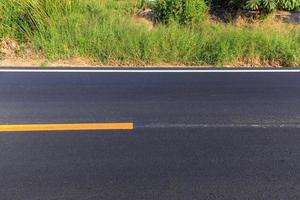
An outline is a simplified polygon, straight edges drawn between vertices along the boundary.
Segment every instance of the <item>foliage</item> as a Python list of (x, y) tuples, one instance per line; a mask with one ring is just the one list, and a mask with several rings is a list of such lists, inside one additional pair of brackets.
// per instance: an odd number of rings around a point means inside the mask
[(216, 8), (233, 9), (237, 9), (243, 7), (244, 5), (245, 0), (206, 0), (206, 2), (211, 6), (209, 7)]
[(157, 15), (158, 19), (159, 20), (164, 23), (168, 24), (172, 21), (180, 22), (178, 23), (180, 24), (188, 24), (202, 21), (205, 17), (206, 16), (207, 6), (204, 0), (156, 0), (153, 4), (153, 9)]
[(300, 6), (300, 0), (207, 0), (208, 3), (213, 7), (221, 7), (227, 9), (244, 9), (244, 8), (252, 10), (262, 10), (267, 12), (271, 12), (277, 9), (280, 10), (295, 10), (299, 8)]
[(278, 3), (278, 7), (279, 9), (290, 10), (296, 10), (299, 6), (300, 8), (300, 0), (280, 0)]
[(268, 13), (277, 9), (282, 10), (295, 10), (300, 4), (300, 0), (248, 0), (246, 4), (246, 8), (253, 10), (266, 10)]

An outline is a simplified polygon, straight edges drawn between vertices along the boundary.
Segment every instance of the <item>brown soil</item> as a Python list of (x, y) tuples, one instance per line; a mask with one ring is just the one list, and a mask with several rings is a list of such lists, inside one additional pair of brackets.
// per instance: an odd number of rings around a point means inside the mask
[(19, 57), (16, 57), (12, 58), (7, 58), (0, 60), (0, 67), (38, 67), (42, 66), (49, 67), (70, 67), (68, 66), (75, 67), (99, 67), (102, 65), (97, 64), (93, 61), (91, 59), (76, 57), (78, 58), (72, 58), (54, 61), (49, 61), (45, 59), (41, 58), (33, 58)]
[(146, 19), (137, 15), (134, 15), (133, 17), (133, 21), (135, 24), (144, 26), (148, 31), (151, 31), (154, 27), (154, 26), (153, 22)]
[(133, 15), (133, 21), (137, 24), (139, 24), (145, 26), (149, 31), (153, 29), (155, 24), (155, 16), (154, 12), (150, 9), (144, 9)]
[[(226, 23), (238, 21), (242, 19), (243, 20), (251, 23), (255, 23), (261, 19), (262, 19), (262, 15), (263, 14), (258, 11), (254, 11), (242, 10), (229, 12), (223, 9), (215, 9), (210, 12), (210, 17), (211, 21), (218, 23)], [(278, 11), (270, 15), (274, 18), (272, 19), (281, 22), (293, 25), (300, 25), (300, 12), (294, 12)]]
[(0, 40), (0, 58), (3, 57), (14, 57), (17, 53), (19, 49), (18, 43), (13, 40), (6, 38), (4, 38)]

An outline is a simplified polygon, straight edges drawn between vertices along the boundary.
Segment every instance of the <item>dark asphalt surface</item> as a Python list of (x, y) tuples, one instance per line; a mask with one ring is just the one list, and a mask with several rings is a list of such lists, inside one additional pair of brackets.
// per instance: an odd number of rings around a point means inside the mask
[(0, 124), (49, 123), (120, 122), (135, 122), (134, 131), (103, 131), (0, 133), (0, 200), (144, 200), (261, 199), (300, 199), (300, 73), (14, 73), (0, 72)]

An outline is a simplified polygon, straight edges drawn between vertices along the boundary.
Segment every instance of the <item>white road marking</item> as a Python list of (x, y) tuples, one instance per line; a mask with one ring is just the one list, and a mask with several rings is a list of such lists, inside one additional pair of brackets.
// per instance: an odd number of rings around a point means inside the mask
[(280, 123), (276, 124), (274, 123), (250, 124), (230, 124), (232, 123), (224, 124), (163, 124), (165, 123), (159, 124), (136, 124), (135, 128), (137, 129), (140, 128), (300, 128), (300, 124), (284, 124)]
[(194, 70), (190, 69), (186, 70), (181, 70), (183, 69), (178, 70), (174, 69), (170, 70), (161, 69), (163, 70), (156, 70), (158, 69), (153, 70), (149, 69), (145, 70), (132, 70), (128, 69), (124, 70), (117, 69), (115, 70), (111, 69), (107, 70), (103, 69), (91, 70), (87, 69), (81, 70), (83, 69), (0, 69), (0, 72), (19, 73), (300, 73), (300, 70), (289, 69), (269, 70), (266, 69), (262, 70), (257, 69), (253, 70), (252, 69), (246, 70), (248, 69), (232, 70), (204, 70), (206, 69), (200, 70)]

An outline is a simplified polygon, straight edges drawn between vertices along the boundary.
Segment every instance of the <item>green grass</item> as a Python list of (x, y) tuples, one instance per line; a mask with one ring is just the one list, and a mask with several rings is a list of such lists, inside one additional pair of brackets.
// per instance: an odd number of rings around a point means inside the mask
[(29, 43), (37, 53), (43, 53), (48, 60), (64, 59), (72, 57), (85, 57), (93, 59), (102, 64), (113, 63), (123, 65), (135, 64), (140, 65), (150, 65), (167, 63), (174, 64), (199, 65), (212, 65), (235, 64), (240, 62), (251, 64), (253, 60), (258, 61), (262, 64), (277, 64), (287, 66), (300, 66), (300, 31), (298, 26), (287, 31), (282, 31), (275, 28), (267, 28), (256, 26), (245, 26), (241, 27), (230, 24), (226, 25), (215, 25), (205, 22), (188, 26), (181, 26), (174, 23), (167, 26), (163, 25), (158, 26), (150, 31), (144, 26), (135, 22), (132, 18), (136, 3), (132, 0), (12, 0), (0, 0), (0, 38), (12, 38), (21, 43)]

